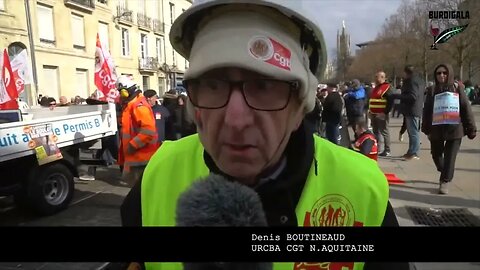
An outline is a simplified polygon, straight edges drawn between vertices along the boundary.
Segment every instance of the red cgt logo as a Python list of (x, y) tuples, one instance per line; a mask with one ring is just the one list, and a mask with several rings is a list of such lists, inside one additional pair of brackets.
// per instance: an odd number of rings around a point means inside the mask
[(251, 39), (249, 43), (249, 51), (252, 56), (257, 59), (273, 65), (280, 68), (290, 71), (291, 69), (291, 51), (280, 43), (275, 40), (271, 38), (260, 36), (258, 36)]

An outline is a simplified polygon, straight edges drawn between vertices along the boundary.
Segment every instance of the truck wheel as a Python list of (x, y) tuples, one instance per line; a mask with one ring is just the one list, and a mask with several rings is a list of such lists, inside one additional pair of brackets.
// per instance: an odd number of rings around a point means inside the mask
[(74, 191), (74, 180), (72, 172), (64, 165), (60, 163), (55, 163), (39, 167), (30, 175), (27, 188), (27, 197), (31, 209), (35, 212), (41, 215), (52, 215), (67, 208), (73, 197)]

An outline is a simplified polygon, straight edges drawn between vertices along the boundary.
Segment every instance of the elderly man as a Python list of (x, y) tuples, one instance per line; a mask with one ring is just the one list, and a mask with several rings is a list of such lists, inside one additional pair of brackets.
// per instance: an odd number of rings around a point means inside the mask
[(393, 105), (392, 95), (393, 93), (390, 84), (386, 82), (386, 74), (382, 71), (376, 73), (375, 80), (375, 87), (372, 91), (370, 95), (369, 104), (369, 116), (370, 116), (374, 134), (379, 142), (383, 139), (384, 144), (383, 151), (378, 155), (384, 157), (391, 155), (390, 148), (390, 136), (388, 128), (389, 120), (389, 113)]
[[(261, 200), (268, 224), (272, 226), (330, 226), (334, 224), (345, 226), (393, 226), (398, 224), (388, 200), (388, 183), (375, 162), (348, 149), (337, 146), (315, 135), (303, 124), (304, 115), (314, 109), (317, 84), (316, 75), (323, 74), (326, 61), (325, 47), (320, 29), (302, 11), (283, 6), (277, 1), (197, 1), (175, 21), (170, 34), (173, 47), (191, 62), (185, 76), (184, 84), (187, 90), (189, 111), (197, 126), (198, 133), (172, 142), (166, 141), (149, 162), (141, 182), (131, 190), (122, 206), (122, 221), (124, 226), (174, 226), (178, 198), (185, 188), (212, 172), (256, 190)], [(332, 202), (349, 216), (330, 223), (315, 213), (321, 213), (320, 200)], [(146, 269), (183, 269), (181, 264), (146, 264)], [(330, 263), (339, 269), (364, 269), (364, 263)], [(274, 269), (294, 269), (298, 264), (293, 262)], [(390, 265), (378, 269), (396, 269)], [(289, 1), (300, 7), (299, 1)], [(356, 164), (355, 169), (344, 164)]]

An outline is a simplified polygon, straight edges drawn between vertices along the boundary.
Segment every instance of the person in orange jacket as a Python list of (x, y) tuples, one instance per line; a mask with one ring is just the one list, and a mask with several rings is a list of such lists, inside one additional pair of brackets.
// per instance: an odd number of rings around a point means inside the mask
[(129, 77), (122, 75), (117, 79), (117, 89), (119, 89), (122, 108), (121, 117), (120, 139), (119, 156), (118, 161), (119, 165), (123, 167), (121, 185), (132, 186), (142, 178), (144, 170), (148, 162), (159, 146), (155, 123), (152, 110), (142, 92), (133, 81)]

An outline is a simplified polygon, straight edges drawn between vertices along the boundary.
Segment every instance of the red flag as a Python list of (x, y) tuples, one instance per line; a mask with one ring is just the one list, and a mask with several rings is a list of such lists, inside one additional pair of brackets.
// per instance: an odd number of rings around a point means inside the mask
[(13, 109), (19, 109), (18, 103), (16, 99), (18, 98), (18, 94), (17, 89), (15, 83), (14, 76), (7, 51), (7, 49), (4, 49), (3, 57), (2, 74), (2, 88), (0, 85), (0, 92), (3, 92), (4, 95), (0, 94), (0, 109), (4, 110)]
[(116, 76), (115, 67), (112, 59), (107, 49), (103, 48), (98, 33), (97, 34), (96, 41), (95, 64), (95, 84), (97, 87), (104, 95), (102, 99), (111, 102), (115, 102), (119, 97), (119, 95), (115, 85), (116, 83)]

